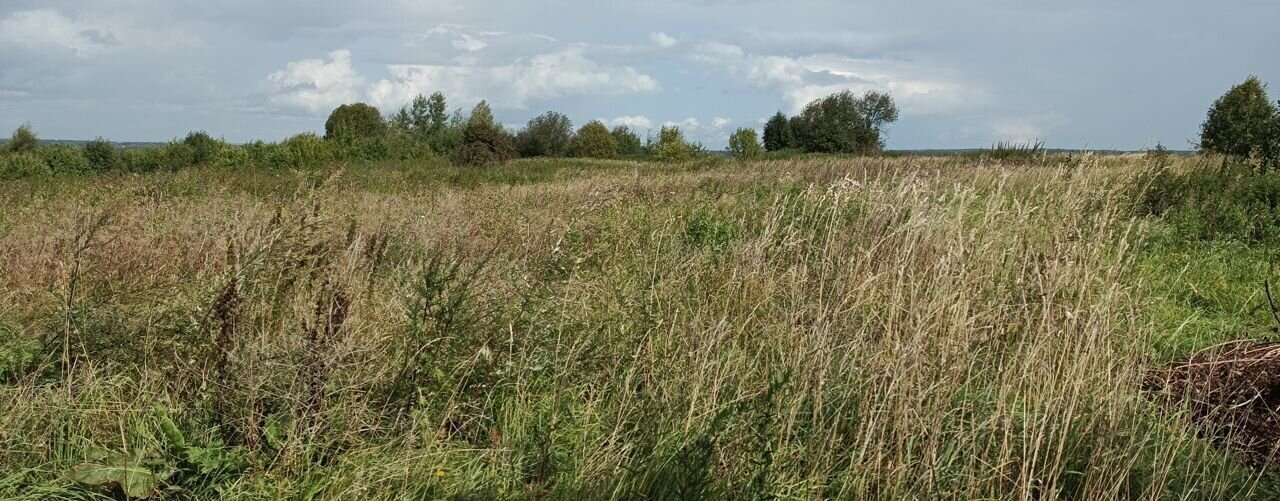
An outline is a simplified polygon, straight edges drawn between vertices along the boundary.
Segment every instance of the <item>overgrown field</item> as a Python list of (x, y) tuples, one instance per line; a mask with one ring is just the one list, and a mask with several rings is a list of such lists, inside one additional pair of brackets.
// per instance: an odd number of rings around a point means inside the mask
[(1270, 311), (1258, 308), (1267, 267), (1266, 247), (1229, 240), (1187, 239), (1186, 218), (1141, 210), (1159, 169), (1184, 170), (1203, 160), (1051, 155), (1013, 163), (959, 158), (831, 158), (673, 165), (615, 161), (524, 160), (486, 170), (392, 162), (301, 171), (213, 168), (0, 182), (0, 498), (29, 499), (147, 496), (200, 499), (846, 499), (1275, 498), (1274, 481), (1201, 438), (1178, 410), (1159, 405), (1140, 390), (1144, 371), (1221, 341), (1262, 335), (1271, 327)]

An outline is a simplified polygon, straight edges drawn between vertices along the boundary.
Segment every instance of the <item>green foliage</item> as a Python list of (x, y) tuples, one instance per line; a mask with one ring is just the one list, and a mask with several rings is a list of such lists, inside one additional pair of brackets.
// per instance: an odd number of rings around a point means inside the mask
[(192, 153), (192, 164), (207, 164), (211, 163), (219, 157), (222, 149), (227, 145), (222, 141), (214, 139), (204, 131), (192, 131), (182, 140), (182, 144), (189, 146)]
[(729, 137), (728, 148), (729, 152), (736, 158), (741, 159), (750, 159), (758, 157), (761, 153), (761, 149), (755, 129), (745, 128), (739, 128)]
[(620, 156), (632, 156), (641, 154), (644, 150), (640, 136), (636, 131), (628, 126), (622, 125), (618, 125), (613, 128), (611, 132), (617, 146), (617, 151)]
[(699, 149), (686, 141), (682, 131), (676, 126), (671, 126), (664, 126), (660, 129), (657, 144), (652, 147), (655, 156), (664, 161), (674, 162), (690, 160), (696, 157)]
[(1265, 85), (1257, 77), (1251, 76), (1244, 82), (1235, 86), (1213, 103), (1201, 128), (1201, 149), (1238, 158), (1256, 157), (1270, 164), (1280, 161), (1280, 120), (1277, 116), (1277, 109), (1268, 96)]
[(24, 336), (18, 329), (0, 321), (0, 382), (22, 376), (42, 356), (41, 345), (36, 338)]
[(898, 109), (889, 95), (871, 90), (858, 97), (847, 90), (810, 102), (792, 122), (792, 131), (800, 147), (809, 152), (875, 154), (884, 148), (883, 138), (883, 127), (898, 120)]
[(325, 123), (325, 139), (336, 140), (348, 140), (375, 139), (383, 137), (387, 130), (387, 125), (381, 114), (377, 108), (364, 103), (343, 104), (332, 112)]
[(462, 133), (462, 144), (454, 152), (452, 160), (455, 165), (464, 166), (484, 166), (504, 163), (516, 157), (515, 139), (510, 134), (495, 122), (490, 109), (484, 100), (476, 105)]
[(121, 167), (121, 161), (120, 154), (112, 143), (100, 137), (84, 145), (84, 156), (88, 161), (89, 169), (98, 172), (113, 170)]
[(7, 151), (13, 153), (32, 152), (36, 150), (39, 144), (39, 140), (29, 124), (23, 124), (14, 131), (9, 142), (5, 145)]
[(271, 149), (271, 153), (268, 159), (268, 164), (280, 168), (299, 168), (316, 166), (334, 159), (333, 148), (322, 139), (313, 133), (303, 133), (288, 138), (277, 147)]
[(525, 128), (517, 133), (516, 140), (519, 154), (524, 157), (547, 156), (556, 157), (565, 155), (573, 138), (572, 122), (567, 116), (553, 111), (549, 111), (530, 120)]
[(740, 231), (734, 222), (718, 218), (705, 208), (700, 208), (688, 217), (682, 237), (683, 241), (688, 245), (696, 247), (706, 246), (721, 249), (728, 247), (732, 242), (736, 240)]
[(95, 462), (78, 465), (70, 470), (67, 475), (70, 480), (87, 486), (113, 490), (117, 489), (128, 498), (137, 499), (149, 498), (156, 493), (161, 483), (168, 477), (167, 473), (153, 471), (138, 457), (115, 456), (106, 458), (104, 462)]
[(574, 136), (570, 148), (571, 156), (582, 158), (614, 158), (617, 154), (617, 144), (612, 134), (604, 124), (598, 121), (591, 121), (580, 128)]
[(49, 167), (50, 171), (56, 174), (76, 174), (88, 171), (90, 167), (88, 159), (84, 156), (84, 149), (68, 145), (48, 145), (35, 151)]
[(797, 147), (796, 140), (791, 128), (791, 125), (787, 117), (780, 111), (779, 111), (767, 121), (764, 128), (763, 135), (764, 148), (769, 152), (780, 151)]
[(0, 179), (18, 179), (52, 174), (52, 170), (40, 155), (32, 152), (24, 152), (4, 155), (0, 155)]
[(1230, 162), (1219, 165), (1201, 159), (1191, 168), (1180, 171), (1161, 169), (1152, 178), (1139, 205), (1139, 213), (1161, 216), (1182, 235), (1195, 239), (1210, 240), (1234, 240), (1246, 242), (1280, 242), (1280, 173), (1255, 171), (1248, 166), (1238, 162)]
[(999, 141), (990, 148), (976, 151), (976, 157), (1002, 161), (1032, 161), (1043, 158), (1046, 152), (1044, 140), (1023, 142)]

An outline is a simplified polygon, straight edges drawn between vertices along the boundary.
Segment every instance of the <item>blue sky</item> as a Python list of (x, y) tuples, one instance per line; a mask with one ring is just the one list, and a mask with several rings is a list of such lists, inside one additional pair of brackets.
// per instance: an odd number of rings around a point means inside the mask
[(903, 112), (888, 136), (890, 148), (957, 148), (986, 146), (997, 140), (1045, 139), (1053, 147), (1134, 149), (1160, 141), (1173, 148), (1187, 147), (1212, 100), (1252, 73), (1279, 86), (1280, 2), (1272, 0), (994, 1), (760, 1), (744, 0), (644, 1), (409, 1), (353, 2), (286, 0), (120, 0), (111, 2), (60, 0), (5, 0), (0, 7), (0, 127), (12, 128), (28, 120), (42, 137), (75, 139), (99, 136), (121, 141), (165, 140), (199, 129), (234, 141), (282, 139), (297, 132), (322, 129), (327, 112), (342, 102), (365, 101), (391, 112), (419, 92), (445, 91), (451, 106), (468, 108), (482, 97), (492, 103), (497, 119), (515, 128), (548, 109), (567, 113), (577, 125), (593, 119), (655, 129), (666, 122), (680, 124), (691, 137), (719, 149), (736, 127), (755, 127), (775, 111), (796, 112), (806, 101), (840, 89), (889, 91)]

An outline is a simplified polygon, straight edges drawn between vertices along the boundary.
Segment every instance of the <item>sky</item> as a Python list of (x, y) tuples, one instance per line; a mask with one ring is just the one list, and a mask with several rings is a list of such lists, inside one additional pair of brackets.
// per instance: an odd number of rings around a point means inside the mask
[(1280, 86), (1279, 0), (876, 1), (656, 0), (349, 1), (311, 0), (3, 0), (0, 4), (0, 127), (14, 128), (28, 121), (42, 138), (161, 142), (200, 129), (234, 142), (281, 139), (303, 131), (321, 131), (328, 112), (341, 103), (364, 101), (390, 114), (419, 93), (444, 92), (451, 108), (468, 108), (486, 98), (499, 121), (514, 129), (549, 109), (565, 113), (578, 125), (597, 119), (650, 132), (667, 123), (680, 125), (690, 138), (720, 149), (736, 127), (757, 128), (777, 110), (793, 115), (811, 100), (836, 91), (888, 91), (899, 105), (902, 117), (887, 130), (890, 149), (985, 147), (997, 141), (1045, 140), (1052, 148), (1137, 149), (1160, 142), (1173, 149), (1189, 148), (1212, 100), (1251, 74)]

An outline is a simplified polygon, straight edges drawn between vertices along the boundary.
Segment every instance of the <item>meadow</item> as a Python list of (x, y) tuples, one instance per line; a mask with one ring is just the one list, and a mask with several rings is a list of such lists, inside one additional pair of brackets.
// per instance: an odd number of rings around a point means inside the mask
[(1169, 173), (1192, 172), (1216, 158), (1043, 153), (1033, 159), (961, 157), (812, 157), (660, 163), (617, 160), (525, 159), (489, 168), (456, 167), (442, 161), (345, 162), (305, 169), (202, 167), (166, 172), (47, 176), (0, 181), (0, 498), (365, 499), (1275, 499), (1280, 483), (1205, 436), (1182, 409), (1156, 400), (1142, 390), (1146, 373), (1224, 341), (1269, 336), (1274, 324), (1262, 294), (1269, 249), (1245, 239), (1193, 236), (1208, 228), (1186, 211), (1150, 210), (1151, 193)]

